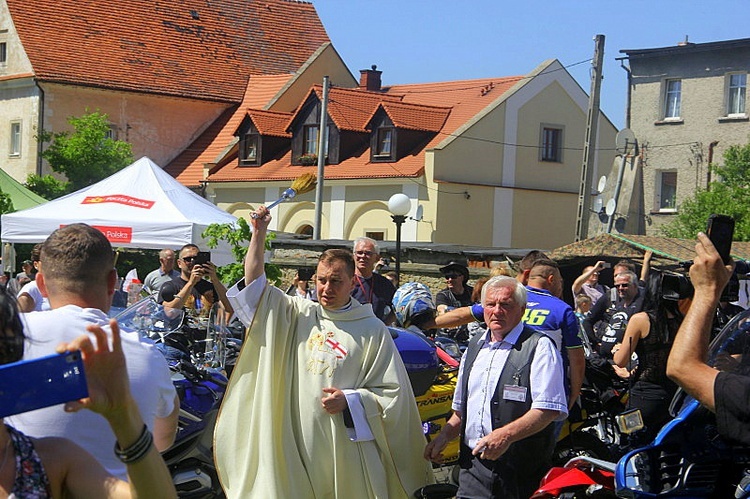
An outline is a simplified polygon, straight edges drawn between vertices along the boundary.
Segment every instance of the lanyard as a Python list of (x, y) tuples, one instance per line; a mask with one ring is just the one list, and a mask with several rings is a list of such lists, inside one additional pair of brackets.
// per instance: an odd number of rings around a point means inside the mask
[[(374, 288), (374, 280), (371, 276), (369, 294), (369, 296), (363, 282), (358, 275), (355, 275), (356, 279), (357, 279), (358, 285), (361, 288), (363, 296), (368, 300), (363, 303), (372, 303), (372, 299)], [(367, 280), (365, 277), (365, 283)]]

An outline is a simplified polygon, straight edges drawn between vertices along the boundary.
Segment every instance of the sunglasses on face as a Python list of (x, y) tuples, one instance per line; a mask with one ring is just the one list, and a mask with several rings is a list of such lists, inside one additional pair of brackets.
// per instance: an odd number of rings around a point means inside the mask
[(461, 274), (454, 273), (450, 273), (448, 274), (444, 274), (444, 278), (447, 279), (454, 279), (458, 278)]
[(197, 255), (195, 256), (188, 256), (180, 258), (185, 262), (188, 263), (192, 263), (197, 257)]
[(626, 283), (622, 284), (615, 284), (614, 286), (617, 288), (626, 288), (630, 286), (630, 284)]

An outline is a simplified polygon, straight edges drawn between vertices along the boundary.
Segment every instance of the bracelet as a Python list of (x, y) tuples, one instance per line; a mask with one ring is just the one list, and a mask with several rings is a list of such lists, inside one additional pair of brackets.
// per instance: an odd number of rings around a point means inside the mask
[(136, 441), (129, 447), (125, 449), (121, 449), (118, 442), (115, 442), (114, 451), (117, 458), (122, 462), (126, 464), (130, 464), (135, 463), (143, 459), (150, 450), (153, 443), (153, 436), (146, 425), (144, 424), (142, 432)]

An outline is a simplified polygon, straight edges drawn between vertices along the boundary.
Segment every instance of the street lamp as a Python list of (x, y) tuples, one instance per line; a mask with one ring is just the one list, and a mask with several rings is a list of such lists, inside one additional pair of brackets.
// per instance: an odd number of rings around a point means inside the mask
[(395, 257), (396, 271), (396, 287), (398, 287), (400, 283), (400, 267), (401, 245), (401, 226), (406, 220), (406, 216), (409, 212), (411, 208), (411, 201), (408, 196), (402, 193), (396, 193), (390, 197), (388, 204), (388, 208), (391, 214), (392, 219), (396, 225), (396, 253)]

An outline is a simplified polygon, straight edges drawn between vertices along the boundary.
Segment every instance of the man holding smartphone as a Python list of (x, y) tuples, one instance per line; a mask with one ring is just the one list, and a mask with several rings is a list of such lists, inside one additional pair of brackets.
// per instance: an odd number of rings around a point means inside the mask
[[(179, 250), (179, 258), (177, 262), (180, 270), (180, 275), (162, 285), (159, 296), (165, 307), (176, 308), (184, 308), (197, 314), (204, 310), (208, 311), (215, 302), (220, 301), (227, 312), (231, 314), (233, 310), (226, 296), (226, 288), (218, 278), (215, 265), (209, 261), (201, 262), (200, 256), (206, 255), (201, 253), (195, 244), (186, 244)], [(208, 280), (203, 278), (207, 276)]]
[(667, 364), (667, 375), (687, 392), (716, 414), (718, 432), (722, 435), (745, 444), (750, 444), (750, 429), (747, 424), (750, 413), (750, 378), (736, 373), (720, 371), (705, 363), (715, 312), (721, 295), (733, 271), (733, 263), (726, 264), (707, 234), (699, 233), (695, 257), (689, 273), (695, 291), (691, 305), (680, 327), (672, 347)]

